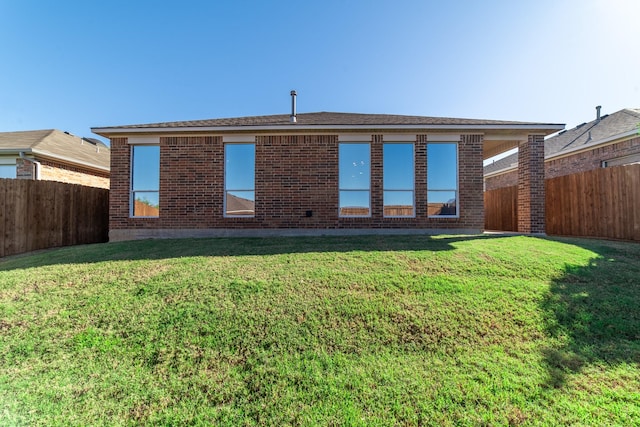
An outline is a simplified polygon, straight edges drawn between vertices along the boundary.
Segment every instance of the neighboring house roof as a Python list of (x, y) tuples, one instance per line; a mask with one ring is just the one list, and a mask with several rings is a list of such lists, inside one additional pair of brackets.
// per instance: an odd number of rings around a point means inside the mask
[(4, 132), (0, 133), (0, 154), (13, 154), (17, 155), (21, 152), (27, 155), (55, 160), (65, 163), (106, 171), (110, 169), (110, 148), (96, 139), (90, 138), (82, 138), (54, 129), (47, 130)]
[[(545, 159), (566, 155), (572, 152), (585, 150), (623, 137), (630, 136), (639, 131), (640, 119), (640, 109), (627, 108), (587, 123), (583, 123), (572, 129), (564, 131), (545, 140)], [(484, 174), (488, 175), (506, 171), (517, 167), (518, 161), (518, 152), (496, 161), (484, 167)]]

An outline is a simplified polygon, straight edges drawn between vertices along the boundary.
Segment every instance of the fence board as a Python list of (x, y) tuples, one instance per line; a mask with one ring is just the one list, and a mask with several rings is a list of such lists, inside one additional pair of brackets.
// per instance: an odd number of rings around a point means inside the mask
[(517, 186), (507, 187), (494, 190), (486, 191), (484, 195), (485, 207), (485, 229), (490, 230), (517, 231)]
[[(549, 179), (545, 181), (546, 207), (546, 233), (552, 235), (595, 237), (640, 241), (640, 164), (598, 169)], [(485, 192), (485, 229), (517, 231), (517, 186)], [(515, 206), (511, 213), (512, 217), (508, 219), (503, 218), (510, 210), (510, 206)]]
[(108, 190), (104, 189), (47, 181), (36, 181), (12, 179), (0, 179), (0, 257), (45, 248), (78, 244), (106, 242), (108, 238)]

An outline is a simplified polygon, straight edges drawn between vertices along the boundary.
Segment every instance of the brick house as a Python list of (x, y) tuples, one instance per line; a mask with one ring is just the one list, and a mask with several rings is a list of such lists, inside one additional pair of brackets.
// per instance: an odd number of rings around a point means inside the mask
[(65, 132), (50, 129), (46, 130), (7, 132), (0, 133), (0, 178), (9, 178), (56, 181), (103, 188), (109, 188), (110, 167), (110, 148), (96, 139), (78, 137)]
[(564, 125), (539, 123), (371, 114), (332, 113), (327, 112), (296, 114), (294, 93), (292, 114), (93, 128), (93, 132), (111, 140), (110, 240), (172, 237), (300, 235), (367, 233), (447, 232), (454, 233), (478, 233), (484, 228), (482, 160), (514, 147), (528, 154), (521, 169), (523, 209), (531, 215), (522, 214), (522, 232), (544, 233), (543, 141), (545, 136), (562, 129)]
[[(580, 125), (572, 129), (564, 131), (547, 139), (544, 144), (545, 170), (545, 178), (552, 178), (595, 169), (636, 163), (640, 162), (640, 109), (624, 109), (608, 115), (600, 116), (600, 107), (596, 107), (596, 116), (594, 120)], [(484, 167), (485, 189), (489, 190), (518, 185), (518, 174), (517, 169), (519, 157), (517, 152)]]

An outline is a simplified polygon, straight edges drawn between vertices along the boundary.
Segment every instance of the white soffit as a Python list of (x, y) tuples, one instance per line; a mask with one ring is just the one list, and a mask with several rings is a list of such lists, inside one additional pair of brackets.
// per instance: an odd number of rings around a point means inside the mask
[(132, 136), (128, 137), (128, 144), (131, 145), (159, 145), (160, 141), (160, 138), (156, 136), (138, 137), (130, 137)]

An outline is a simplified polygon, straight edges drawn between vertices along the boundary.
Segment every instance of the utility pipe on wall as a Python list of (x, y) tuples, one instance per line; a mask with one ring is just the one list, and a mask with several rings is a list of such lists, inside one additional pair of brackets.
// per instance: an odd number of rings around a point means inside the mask
[(41, 170), (41, 163), (35, 160), (35, 158), (31, 159), (30, 158), (26, 158), (25, 154), (22, 150), (19, 154), (21, 159), (24, 161), (28, 161), (34, 164), (35, 166), (35, 173), (34, 180), (40, 180)]

